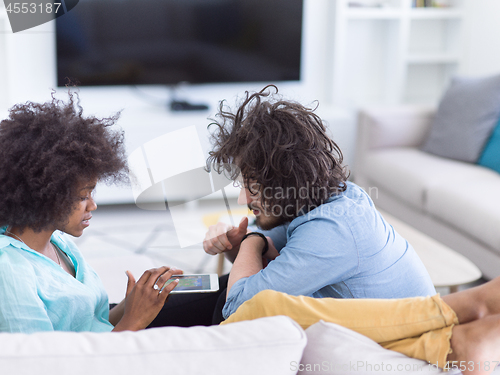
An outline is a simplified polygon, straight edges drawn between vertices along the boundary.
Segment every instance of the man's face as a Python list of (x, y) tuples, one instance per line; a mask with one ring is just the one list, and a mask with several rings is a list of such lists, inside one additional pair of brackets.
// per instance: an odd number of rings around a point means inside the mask
[(272, 209), (263, 207), (261, 201), (263, 188), (259, 184), (253, 181), (249, 181), (249, 185), (246, 184), (242, 186), (238, 200), (238, 204), (243, 205), (247, 205), (250, 210), (252, 210), (256, 218), (256, 223), (258, 227), (264, 230), (269, 230), (285, 223), (285, 220), (280, 216), (273, 214)]

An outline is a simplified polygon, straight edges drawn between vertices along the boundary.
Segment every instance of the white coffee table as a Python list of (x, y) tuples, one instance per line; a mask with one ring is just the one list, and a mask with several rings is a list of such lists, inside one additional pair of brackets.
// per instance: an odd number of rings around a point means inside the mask
[(435, 287), (448, 287), (451, 293), (456, 292), (459, 286), (473, 282), (481, 278), (482, 274), (478, 267), (467, 258), (439, 242), (389, 214), (383, 211), (379, 210), (383, 217), (392, 225), (395, 230), (409, 242), (418, 254), (430, 275), (432, 281)]

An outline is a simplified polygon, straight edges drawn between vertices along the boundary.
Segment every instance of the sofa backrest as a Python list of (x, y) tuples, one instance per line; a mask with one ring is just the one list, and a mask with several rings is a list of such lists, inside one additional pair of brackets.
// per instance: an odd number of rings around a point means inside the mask
[(150, 329), (137, 332), (98, 333), (52, 332), (44, 332), (32, 334), (22, 334), (0, 333), (0, 370), (1, 374), (24, 375), (58, 375), (163, 374), (196, 375), (203, 374), (226, 375), (265, 375), (296, 374), (290, 368), (290, 362), (300, 362), (307, 339), (304, 331), (288, 317), (279, 316), (219, 326), (205, 327), (201, 326), (185, 328), (177, 327), (167, 327)]
[(429, 130), (436, 111), (435, 107), (413, 106), (399, 106), (395, 107), (382, 107), (366, 108), (359, 111), (358, 119), (357, 135), (355, 153), (355, 176), (356, 182), (361, 186), (366, 188), (368, 183), (365, 179), (364, 163), (367, 157), (367, 152), (372, 149), (394, 147), (417, 147), (422, 144)]

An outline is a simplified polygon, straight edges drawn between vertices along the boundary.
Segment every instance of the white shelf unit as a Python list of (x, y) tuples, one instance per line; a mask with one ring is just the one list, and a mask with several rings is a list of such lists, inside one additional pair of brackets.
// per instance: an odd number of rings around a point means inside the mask
[(462, 61), (461, 33), (464, 14), (462, 8), (462, 0), (450, 0), (450, 8), (412, 8), (412, 0), (394, 0), (385, 2), (387, 6), (379, 8), (349, 7), (349, 0), (335, 0), (332, 12), (333, 73), (331, 77), (332, 101), (334, 105), (357, 107), (361, 105), (415, 103), (436, 104), (450, 80)]

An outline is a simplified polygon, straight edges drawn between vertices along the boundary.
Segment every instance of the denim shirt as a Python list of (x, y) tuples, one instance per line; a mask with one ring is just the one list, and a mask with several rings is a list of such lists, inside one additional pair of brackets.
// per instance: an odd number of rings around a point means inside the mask
[(101, 281), (96, 273), (84, 260), (78, 249), (67, 236), (56, 232), (52, 235), (51, 241), (69, 257), (75, 269), (76, 277), (71, 276), (58, 265), (50, 259), (30, 248), (21, 242), (4, 234), (6, 227), (2, 227), (0, 231), (0, 332), (12, 332), (29, 333), (41, 331), (80, 331), (109, 332), (114, 328), (108, 320), (109, 316), (108, 298)]
[(342, 298), (401, 298), (432, 295), (436, 293), (429, 275), (420, 259), (410, 244), (393, 229), (375, 208), (371, 198), (359, 186), (347, 181), (347, 189), (313, 210), (296, 218), (288, 225), (284, 225), (263, 233), (271, 237), (280, 255), (257, 274), (238, 280), (230, 290), (223, 312), (225, 318), (234, 313), (241, 304), (263, 290), (270, 289), (293, 295), (304, 295), (319, 298), (327, 297)]

